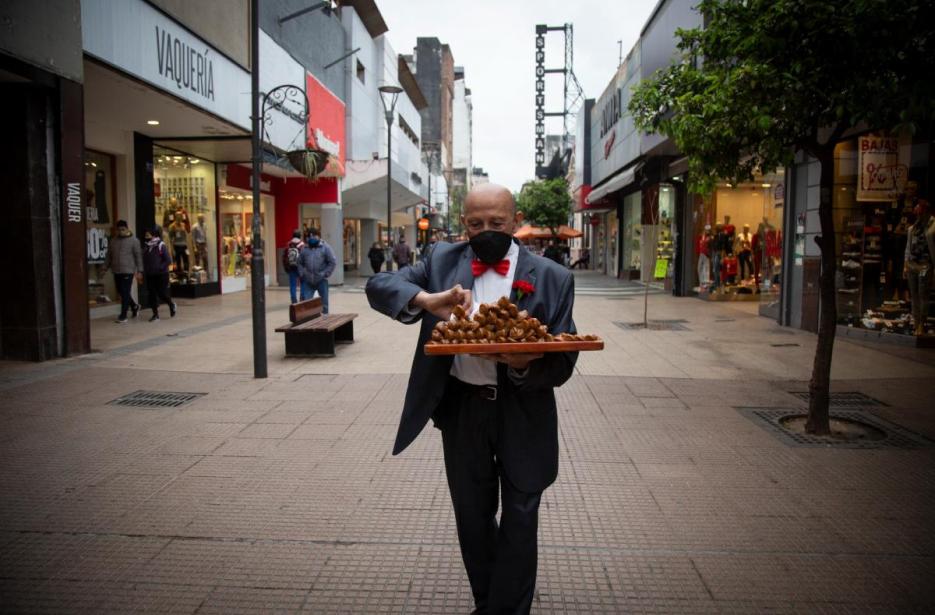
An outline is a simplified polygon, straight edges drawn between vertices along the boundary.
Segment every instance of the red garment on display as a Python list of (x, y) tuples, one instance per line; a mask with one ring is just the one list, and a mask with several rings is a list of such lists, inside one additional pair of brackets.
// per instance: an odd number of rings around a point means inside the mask
[(766, 233), (765, 244), (766, 242), (766, 252), (767, 256), (775, 258), (781, 258), (781, 232), (776, 229), (769, 229)]
[(727, 256), (722, 261), (724, 276), (733, 276), (737, 275), (738, 269), (738, 259), (733, 256)]
[(695, 248), (696, 254), (703, 254), (706, 256), (710, 256), (710, 238), (703, 234), (698, 236), (696, 240), (696, 246)]
[(727, 224), (723, 226), (723, 230), (725, 234), (732, 236), (734, 235), (736, 230), (734, 225), (732, 224)]

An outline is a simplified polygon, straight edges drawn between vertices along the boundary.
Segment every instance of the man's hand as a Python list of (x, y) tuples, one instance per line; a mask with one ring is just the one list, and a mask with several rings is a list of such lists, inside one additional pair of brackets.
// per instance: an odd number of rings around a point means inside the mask
[(411, 307), (424, 310), (444, 321), (449, 320), (455, 306), (461, 305), (466, 313), (470, 313), (472, 306), (472, 300), (471, 291), (464, 289), (459, 284), (448, 290), (437, 293), (429, 293), (421, 290), (410, 302)]
[(143, 281), (143, 277), (144, 277), (142, 272), (137, 272), (135, 275), (136, 280), (138, 284), (142, 283)]
[(518, 371), (522, 371), (528, 368), (529, 364), (533, 361), (543, 357), (543, 353), (502, 353), (500, 354), (485, 354), (471, 355), (473, 356), (505, 364), (509, 367)]

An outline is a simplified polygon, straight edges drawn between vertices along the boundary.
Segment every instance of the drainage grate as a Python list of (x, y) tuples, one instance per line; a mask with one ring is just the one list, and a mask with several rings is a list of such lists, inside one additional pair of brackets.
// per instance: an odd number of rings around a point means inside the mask
[(170, 392), (158, 391), (137, 391), (109, 402), (110, 405), (116, 405), (132, 407), (173, 408), (183, 406), (206, 394), (205, 393)]
[(735, 318), (717, 318), (713, 321), (717, 323), (735, 322)]
[(853, 449), (911, 449), (935, 446), (934, 442), (925, 437), (875, 415), (852, 411), (838, 411), (830, 413), (831, 418), (845, 419), (869, 425), (885, 433), (885, 438), (880, 440), (836, 441), (791, 431), (782, 426), (780, 422), (787, 417), (803, 415), (802, 409), (772, 407), (764, 408), (736, 407), (735, 409), (787, 445), (798, 447), (842, 448)]
[(674, 319), (672, 320), (648, 320), (648, 326), (644, 326), (644, 322), (628, 322), (614, 321), (614, 325), (624, 330), (641, 330), (645, 329), (653, 331), (688, 331), (689, 329), (684, 325), (689, 321), (682, 319)]
[(770, 346), (773, 347), (798, 347), (801, 345), (797, 343), (771, 343)]
[[(830, 395), (829, 405), (830, 409), (851, 410), (872, 407), (886, 407), (887, 404), (859, 392), (831, 392)], [(808, 391), (791, 391), (791, 395), (807, 403), (811, 397)]]

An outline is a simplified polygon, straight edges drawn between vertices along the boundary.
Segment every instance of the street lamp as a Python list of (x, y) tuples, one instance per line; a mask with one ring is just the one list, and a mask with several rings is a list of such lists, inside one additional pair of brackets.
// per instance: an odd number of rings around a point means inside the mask
[[(387, 125), (387, 246), (388, 252), (392, 242), (391, 205), (391, 130), (393, 122), (395, 108), (399, 94), (404, 90), (400, 86), (384, 85), (378, 88), (385, 113)], [(387, 258), (387, 271), (392, 269), (391, 252)]]

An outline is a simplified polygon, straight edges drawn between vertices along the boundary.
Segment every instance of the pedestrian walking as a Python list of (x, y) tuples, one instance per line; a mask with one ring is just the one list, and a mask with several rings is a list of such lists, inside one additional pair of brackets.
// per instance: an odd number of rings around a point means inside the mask
[(382, 245), (378, 242), (374, 242), (368, 253), (368, 257), (372, 270), (375, 274), (381, 271), (382, 266), (386, 259)]
[(142, 282), (143, 262), (140, 242), (129, 229), (126, 221), (118, 220), (116, 227), (116, 234), (111, 240), (109, 245), (105, 269), (113, 272), (116, 288), (121, 300), (121, 310), (116, 322), (122, 324), (127, 322), (128, 310), (135, 319), (141, 307), (132, 297), (132, 286), (134, 278), (138, 284)]
[(160, 321), (158, 309), (161, 300), (169, 305), (170, 317), (175, 317), (177, 310), (177, 304), (170, 298), (169, 283), (169, 266), (172, 262), (172, 258), (166, 245), (162, 239), (162, 228), (157, 225), (152, 230), (145, 233), (146, 244), (143, 253), (143, 266), (146, 282), (146, 287), (152, 312), (149, 322)]
[(327, 314), (329, 310), (329, 285), (328, 280), (336, 267), (336, 259), (330, 246), (321, 238), (318, 229), (310, 228), (306, 246), (300, 254), (298, 262), (298, 269), (302, 281), (304, 296), (309, 299), (313, 297), (316, 290), (322, 301), (323, 313)]
[(306, 244), (302, 240), (302, 232), (297, 229), (293, 232), (293, 236), (284, 248), (282, 256), (282, 264), (289, 277), (290, 298), (292, 304), (297, 303), (297, 295), (302, 300), (306, 299), (304, 290), (299, 272), (298, 263), (301, 253)]
[(393, 259), (397, 266), (397, 269), (401, 269), (409, 265), (411, 261), (411, 252), (409, 246), (406, 244), (405, 237), (400, 236), (399, 241), (393, 249)]
[[(368, 280), (366, 291), (372, 308), (407, 325), (421, 320), (421, 328), (393, 453), (398, 454), (414, 441), (430, 418), (441, 432), (445, 466), (462, 556), (478, 613), (529, 613), (536, 581), (538, 512), (542, 493), (557, 477), (558, 463), (557, 411), (553, 387), (561, 386), (572, 374), (578, 353), (486, 355), (428, 356), (421, 351), (437, 322), (448, 319), (457, 305), (472, 313), (482, 304), (507, 296), (556, 334), (576, 331), (573, 321), (574, 279), (571, 272), (550, 260), (532, 254), (511, 237), (522, 218), (508, 189), (488, 183), (474, 188), (465, 199), (461, 219), (468, 232), (468, 242), (437, 244), (429, 259), (395, 273), (381, 273)], [(497, 518), (498, 500), (502, 502), (499, 524)]]

